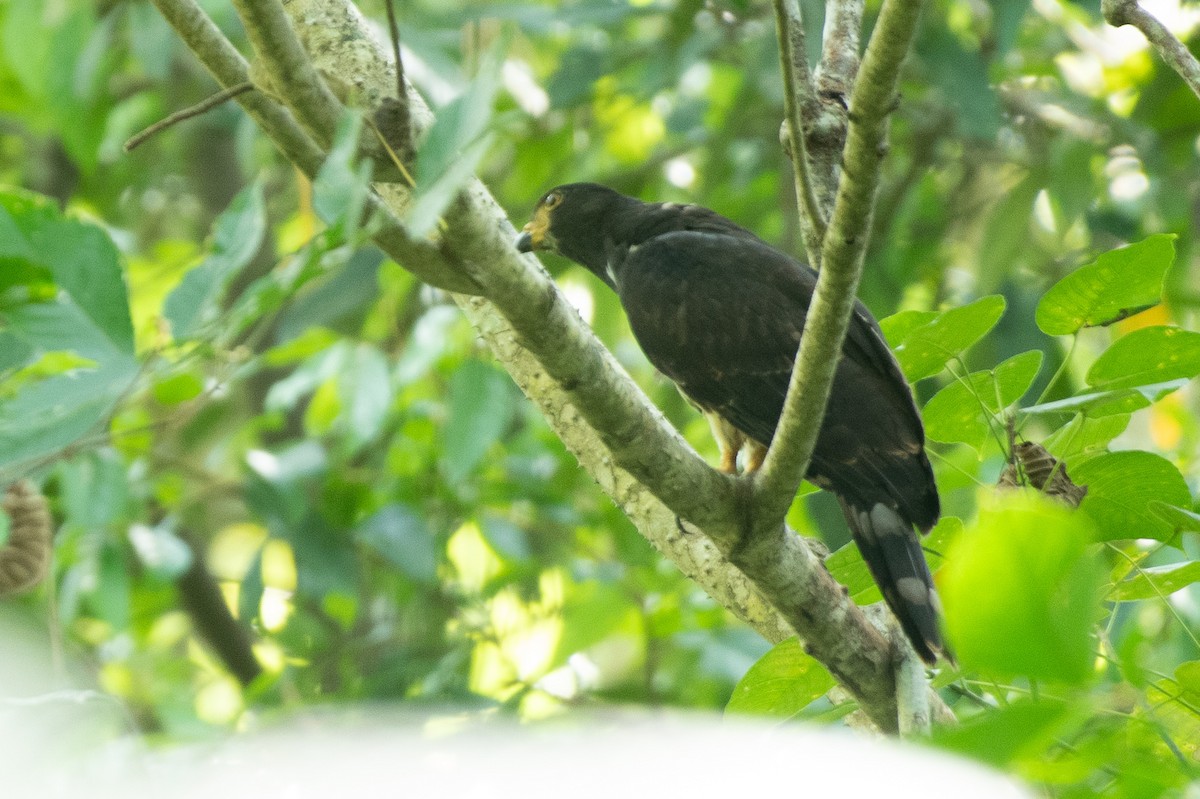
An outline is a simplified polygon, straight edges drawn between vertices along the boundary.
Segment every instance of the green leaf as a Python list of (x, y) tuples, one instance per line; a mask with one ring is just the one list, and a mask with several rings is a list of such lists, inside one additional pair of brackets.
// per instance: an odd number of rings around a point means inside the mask
[(445, 426), (441, 464), (443, 472), (451, 483), (458, 483), (473, 470), (493, 443), (497, 441), (509, 424), (515, 407), (511, 381), (507, 374), (479, 361), (471, 360), (465, 362), (453, 375), (450, 382), (449, 417)]
[(25, 385), (59, 375), (63, 375), (80, 370), (95, 369), (98, 365), (93, 359), (83, 357), (72, 351), (46, 351), (26, 365), (12, 372), (0, 385), (0, 397), (11, 397), (16, 395)]
[(1003, 493), (994, 506), (985, 508), (952, 548), (940, 573), (940, 587), (945, 607), (948, 636), (963, 666), (996, 677), (1024, 676), (1064, 683), (1083, 683), (1092, 676), (1093, 649), (1091, 631), (1104, 587), (1104, 570), (1094, 550), (1089, 547), (1095, 535), (1087, 515), (1071, 511), (1028, 490)]
[(358, 164), (357, 159), (362, 123), (361, 113), (347, 109), (339, 120), (333, 144), (313, 183), (313, 207), (319, 218), (346, 239), (350, 239), (363, 220), (362, 212), (369, 192), (373, 164), (368, 160)]
[(1023, 408), (1023, 413), (1040, 414), (1067, 413), (1081, 411), (1091, 418), (1119, 414), (1128, 414), (1146, 407), (1188, 384), (1188, 379), (1179, 379), (1159, 383), (1081, 394), (1064, 399)]
[(941, 371), (949, 360), (965, 352), (995, 326), (1003, 314), (1006, 300), (1000, 295), (989, 295), (964, 306), (939, 313), (934, 319), (909, 331), (893, 350), (908, 380), (912, 382), (934, 375)]
[(130, 354), (134, 351), (133, 334), (123, 273), (118, 252), (106, 233), (97, 226), (63, 217), (53, 202), (32, 193), (10, 190), (0, 192), (0, 205), (15, 225), (1, 229), (13, 238), (0, 243), (0, 251), (17, 251), (29, 253), (34, 265), (47, 271), (58, 287), (92, 324), (118, 351)]
[(203, 390), (203, 383), (198, 375), (188, 372), (182, 372), (167, 376), (156, 381), (152, 389), (152, 393), (156, 401), (165, 405), (177, 404), (191, 400), (200, 395)]
[(1180, 507), (1155, 500), (1149, 504), (1151, 511), (1156, 515), (1174, 527), (1176, 531), (1200, 532), (1200, 514), (1192, 510)]
[(993, 429), (992, 425), (1002, 411), (1018, 401), (1028, 390), (1039, 372), (1043, 358), (1042, 352), (1034, 350), (1011, 357), (992, 370), (975, 372), (948, 385), (931, 398), (922, 411), (928, 437), (934, 441), (966, 443), (979, 451)]
[(337, 376), (337, 395), (343, 424), (351, 440), (358, 444), (366, 443), (377, 436), (385, 423), (393, 398), (388, 362), (385, 355), (375, 347), (367, 344), (360, 344), (349, 350)]
[(926, 311), (908, 310), (899, 312), (879, 320), (880, 328), (890, 345), (898, 345), (908, 335), (917, 328), (927, 324), (938, 317), (938, 311)]
[(1115, 601), (1126, 601), (1165, 597), (1187, 586), (1200, 581), (1200, 561), (1189, 562), (1142, 568), (1131, 571), (1127, 578), (1111, 587), (1107, 599)]
[(994, 710), (960, 725), (948, 725), (935, 728), (932, 740), (935, 745), (1001, 768), (1023, 758), (1039, 756), (1058, 742), (1065, 729), (1083, 714), (1060, 701), (1042, 699), (1035, 702), (1028, 701), (1016, 703)]
[(1037, 307), (1036, 323), (1048, 335), (1070, 335), (1085, 327), (1109, 325), (1161, 302), (1164, 276), (1174, 260), (1174, 234), (1156, 234), (1137, 243), (1104, 253), (1091, 263), (1081, 267), (1060, 280), (1044, 294)]
[(780, 642), (759, 659), (746, 673), (735, 687), (726, 708), (726, 712), (787, 718), (796, 714), (835, 685), (835, 681), (823, 666), (804, 651), (796, 637)]
[(437, 551), (433, 535), (425, 519), (409, 506), (396, 503), (385, 506), (362, 522), (354, 533), (357, 540), (371, 548), (406, 575), (414, 580), (428, 584), (436, 581)]
[(9, 225), (0, 226), (0, 250), (33, 252), (39, 269), (53, 278), (57, 288), (44, 302), (19, 304), (6, 310), (4, 341), (14, 343), (12, 357), (25, 356), (16, 365), (33, 364), (37, 375), (0, 400), (0, 465), (30, 460), (63, 448), (98, 426), (129, 386), (137, 373), (125, 285), (116, 249), (100, 228), (63, 217), (52, 203), (31, 193), (0, 191), (0, 207)]
[(435, 226), (441, 215), (471, 175), (491, 144), (492, 137), (488, 131), (492, 119), (494, 98), (497, 91), (507, 40), (500, 36), (481, 59), (476, 76), (460, 97), (438, 110), (435, 121), (418, 145), (416, 164), (416, 185), (412, 204), (406, 222), (413, 236), (424, 236)]
[(593, 580), (574, 585), (563, 604), (562, 612), (563, 628), (551, 663), (552, 667), (566, 662), (571, 655), (582, 652), (603, 641), (621, 628), (631, 624), (635, 626), (640, 625), (642, 620), (640, 609), (628, 594), (615, 585)]
[(1118, 339), (1094, 362), (1087, 375), (1089, 385), (1111, 389), (1156, 384), (1179, 379), (1190, 379), (1200, 375), (1200, 333), (1188, 331), (1172, 326), (1155, 326), (1136, 330)]
[(166, 299), (163, 306), (163, 314), (170, 323), (174, 339), (179, 342), (194, 337), (204, 326), (214, 323), (220, 312), (220, 302), (227, 286), (240, 270), (248, 264), (260, 248), (267, 229), (267, 222), (262, 182), (256, 182), (240, 192), (214, 223), (212, 252), (198, 265), (189, 271)]
[(1062, 460), (1076, 461), (1081, 456), (1092, 456), (1107, 449), (1108, 444), (1125, 430), (1131, 419), (1130, 413), (1092, 417), (1078, 414), (1068, 423), (1054, 432), (1043, 442), (1043, 446), (1053, 455)]
[(1185, 480), (1176, 467), (1161, 456), (1144, 451), (1122, 451), (1100, 455), (1073, 467), (1071, 473), (1073, 481), (1089, 489), (1080, 508), (1093, 519), (1101, 540), (1144, 538), (1167, 540), (1174, 534), (1175, 528), (1151, 511), (1151, 503), (1156, 501), (1176, 506), (1191, 506), (1191, 495)]

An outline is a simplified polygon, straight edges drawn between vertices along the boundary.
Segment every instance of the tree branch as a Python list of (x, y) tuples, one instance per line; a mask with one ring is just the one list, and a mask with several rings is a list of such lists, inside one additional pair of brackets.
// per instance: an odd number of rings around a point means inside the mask
[(1136, 0), (1101, 0), (1102, 15), (1108, 23), (1115, 27), (1131, 25), (1139, 29), (1155, 48), (1166, 63), (1178, 73), (1196, 95), (1200, 98), (1200, 64), (1190, 50), (1155, 17), (1141, 7)]
[(839, 181), (839, 175), (848, 127), (848, 99), (855, 81), (860, 61), (859, 52), (864, 0), (829, 0), (826, 9), (821, 61), (816, 70), (816, 105), (808, 120), (808, 148), (820, 199), (826, 218), (830, 217)]
[[(181, 38), (223, 87), (239, 86), (249, 80), (248, 64), (193, 0), (151, 0)], [(459, 292), (478, 293), (478, 285), (454, 266), (430, 243), (411, 238), (378, 197), (369, 194), (367, 199), (369, 211), (381, 221), (381, 228), (374, 238), (377, 244), (421, 279), (436, 287)], [(315, 177), (326, 155), (304, 131), (289, 112), (265, 92), (247, 92), (236, 99), (288, 159), (310, 178)]]
[[(729, 581), (725, 589), (714, 587), (716, 597), (774, 641), (786, 636), (789, 624), (804, 637), (813, 653), (847, 686), (874, 722), (887, 731), (898, 728), (890, 648), (797, 536), (779, 528), (779, 541), (761, 569), (748, 573), (754, 589), (697, 536), (681, 535), (675, 526), (675, 514), (699, 526), (726, 557), (739, 543), (745, 486), (709, 468), (664, 420), (572, 310), (534, 259), (520, 256), (512, 246), (516, 232), (483, 185), (471, 179), (444, 215), (448, 234), (438, 246), (438, 256), (474, 279), (488, 299), (456, 297), (517, 381), (548, 413), (548, 419), (571, 448), (588, 453), (581, 462), (624, 509), (632, 508), (642, 533), (706, 587)], [(342, 0), (289, 0), (286, 10), (319, 71), (334, 74), (357, 88), (367, 102), (386, 94), (391, 84), (385, 52), (352, 4)], [(431, 113), (411, 87), (408, 99), (415, 135), (429, 128)], [(376, 186), (383, 193), (404, 202), (407, 193), (400, 187)], [(761, 609), (760, 597), (768, 598), (781, 615)], [(415, 272), (422, 265), (407, 259), (398, 261)], [(159, 4), (190, 3), (194, 0), (154, 0)]]
[(816, 268), (820, 267), (821, 244), (826, 232), (828, 205), (819, 200), (811, 161), (808, 153), (804, 117), (819, 105), (808, 65), (803, 22), (798, 0), (774, 0), (778, 48), (784, 93), (785, 119), (782, 133), (793, 163), (795, 189), (801, 216), (801, 229), (809, 261)]
[(773, 443), (753, 485), (758, 504), (757, 515), (763, 524), (777, 524), (787, 511), (806, 472), (816, 442), (849, 321), (862, 268), (887, 132), (887, 121), (896, 101), (900, 68), (908, 53), (923, 0), (885, 0), (867, 50), (852, 94), (843, 172), (823, 249), (822, 268), (810, 306), (785, 405)]

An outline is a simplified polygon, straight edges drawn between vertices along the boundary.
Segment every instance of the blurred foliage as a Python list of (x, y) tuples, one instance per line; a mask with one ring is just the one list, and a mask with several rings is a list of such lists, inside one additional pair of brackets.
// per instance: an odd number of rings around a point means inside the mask
[[(451, 306), (369, 245), (357, 219), (370, 168), (352, 161), (353, 120), (319, 181), (304, 183), (232, 104), (162, 133), (128, 155), (120, 145), (134, 131), (214, 91), (210, 80), (145, 0), (81, 3), (11, 0), (0, 6), (0, 196), (0, 485), (27, 476), (43, 486), (57, 519), (54, 583), (0, 611), (46, 628), (57, 645), (89, 668), (83, 677), (123, 703), (138, 730), (178, 741), (248, 726), (261, 714), (319, 703), (387, 700), (542, 718), (579, 706), (626, 702), (833, 721), (854, 709), (826, 697), (831, 678), (792, 641), (769, 647), (664, 563), (582, 472)], [(962, 666), (942, 669), (935, 682), (963, 721), (932, 743), (1002, 767), (1061, 797), (1179, 795), (1196, 776), (1200, 722), (1200, 561), (1195, 376), (1200, 373), (1194, 245), (1200, 103), (1130, 29), (1107, 29), (1094, 2), (932, 0), (903, 82), (861, 295), (878, 316), (924, 406), (946, 517), (927, 541)], [(799, 248), (790, 170), (777, 142), (782, 103), (769, 4), (584, 0), (563, 5), (500, 1), (404, 4), (402, 23), (408, 73), (441, 112), (441, 134), (418, 144), (416, 227), (430, 228), (460, 179), (474, 168), (519, 222), (554, 183), (590, 179), (642, 197), (707, 204), (792, 252)], [(614, 298), (576, 267), (547, 258), (572, 302), (698, 450), (715, 458), (705, 425), (636, 351)], [(207, 564), (227, 605), (250, 631), (263, 674), (241, 686), (205, 642), (180, 586), (197, 559)], [(1010, 446), (1014, 434), (1044, 444), (1089, 491), (1078, 511), (994, 487)], [(847, 538), (837, 510), (822, 494), (804, 494), (789, 517), (798, 530), (839, 548)], [(828, 564), (860, 603), (880, 598), (853, 547), (837, 549)], [(225, 2), (206, 0), (213, 18), (244, 48), (237, 20)], [(822, 4), (803, 2), (811, 47), (819, 41)], [(1186, 37), (1198, 17), (1179, 9), (1167, 21)], [(363, 11), (382, 21), (381, 3), (362, 1)]]

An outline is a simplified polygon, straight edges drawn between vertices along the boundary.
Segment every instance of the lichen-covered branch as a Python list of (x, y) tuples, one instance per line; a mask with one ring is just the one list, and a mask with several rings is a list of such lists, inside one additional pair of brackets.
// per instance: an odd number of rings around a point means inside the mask
[(1195, 94), (1200, 98), (1200, 64), (1190, 50), (1155, 17), (1140, 6), (1137, 0), (1102, 0), (1101, 7), (1104, 18), (1110, 25), (1117, 27), (1132, 25), (1142, 32), (1169, 66), (1177, 72)]
[[(248, 64), (194, 0), (151, 0), (170, 25), (221, 85), (227, 87), (239, 86), (249, 80)], [(375, 241), (394, 258), (407, 264), (409, 269), (426, 283), (443, 289), (474, 294), (479, 292), (479, 286), (460, 270), (453, 267), (431, 243), (411, 238), (378, 197), (368, 196), (368, 208), (381, 224)], [(291, 113), (265, 92), (249, 92), (238, 95), (237, 100), (288, 159), (310, 178), (315, 177), (326, 155), (297, 123)]]

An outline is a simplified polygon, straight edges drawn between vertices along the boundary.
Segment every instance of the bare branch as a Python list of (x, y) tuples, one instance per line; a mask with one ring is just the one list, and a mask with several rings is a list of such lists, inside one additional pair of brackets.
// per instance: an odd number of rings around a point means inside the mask
[(1102, 0), (1101, 7), (1104, 18), (1110, 25), (1117, 27), (1131, 25), (1139, 29), (1155, 48), (1166, 63), (1178, 73), (1196, 95), (1200, 98), (1200, 64), (1190, 50), (1155, 17), (1141, 7), (1136, 0)]
[(126, 152), (130, 152), (155, 135), (183, 121), (197, 117), (239, 95), (255, 88), (251, 82), (245, 82), (219, 91), (199, 103), (174, 113), (133, 135), (124, 144), (122, 149)]

